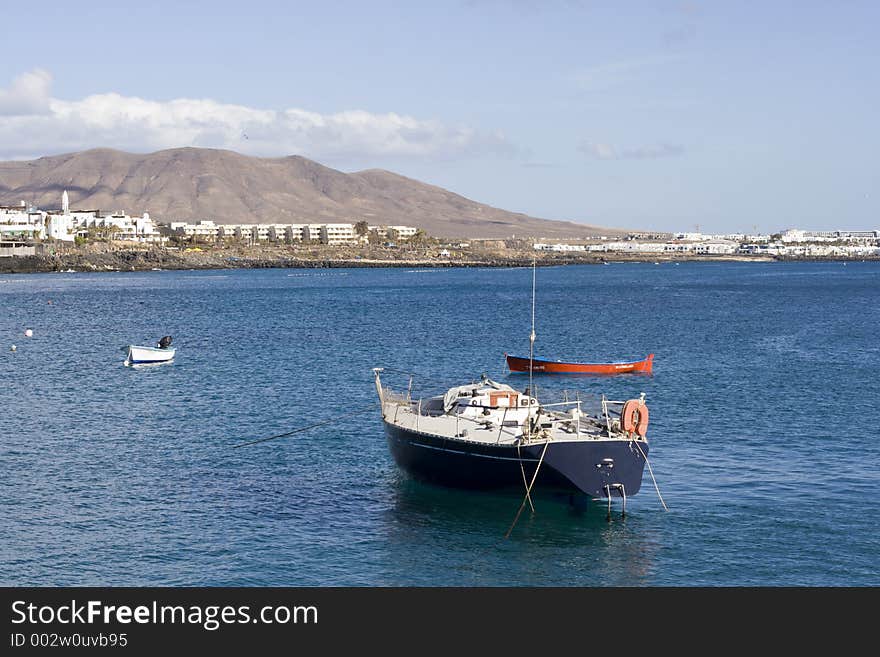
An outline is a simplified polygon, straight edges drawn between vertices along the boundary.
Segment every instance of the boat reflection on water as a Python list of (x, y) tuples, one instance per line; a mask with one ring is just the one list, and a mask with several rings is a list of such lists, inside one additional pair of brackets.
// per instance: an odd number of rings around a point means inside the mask
[(166, 366), (173, 365), (173, 361), (169, 360), (167, 361), (163, 361), (151, 363), (136, 363), (125, 365), (124, 366), (130, 369), (135, 370), (145, 370), (157, 368), (161, 368)]
[[(650, 524), (650, 515), (643, 518), (638, 508), (623, 519), (618, 514), (608, 523), (603, 502), (586, 500), (581, 504), (560, 503), (560, 499), (548, 492), (539, 492), (533, 497), (537, 512), (524, 514), (509, 542), (502, 540), (522, 495), (521, 491), (486, 492), (476, 496), (466, 491), (419, 482), (399, 473), (390, 483), (392, 499), (380, 541), (387, 542), (390, 555), (437, 553), (438, 559), (435, 573), (422, 556), (412, 569), (413, 577), (422, 578), (413, 585), (428, 585), (441, 579), (445, 585), (517, 584), (541, 586), (649, 586), (656, 565), (654, 559), (661, 538)], [(460, 544), (469, 548), (458, 550), (455, 546)], [(555, 556), (565, 554), (563, 562)]]

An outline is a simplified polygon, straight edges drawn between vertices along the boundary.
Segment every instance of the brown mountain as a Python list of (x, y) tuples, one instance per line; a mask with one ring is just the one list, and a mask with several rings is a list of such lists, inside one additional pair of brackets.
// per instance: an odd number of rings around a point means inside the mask
[(0, 162), (0, 205), (14, 205), (23, 200), (42, 209), (59, 208), (62, 191), (68, 190), (71, 209), (97, 209), (140, 214), (147, 210), (159, 222), (211, 219), (218, 223), (352, 223), (363, 220), (371, 224), (409, 225), (422, 228), (430, 235), (450, 237), (507, 237), (511, 236), (582, 237), (598, 234), (615, 235), (622, 231), (575, 223), (544, 220), (487, 206), (434, 186), (379, 169), (346, 174), (298, 156), (279, 158), (256, 158), (225, 150), (183, 148), (138, 155), (104, 148), (25, 161)]

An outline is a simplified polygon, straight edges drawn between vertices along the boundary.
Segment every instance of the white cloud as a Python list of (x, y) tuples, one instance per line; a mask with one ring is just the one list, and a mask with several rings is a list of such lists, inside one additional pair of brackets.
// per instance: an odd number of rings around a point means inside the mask
[(489, 153), (510, 155), (515, 149), (502, 134), (484, 132), (465, 126), (454, 126), (430, 119), (420, 119), (395, 113), (377, 114), (359, 110), (322, 114), (301, 109), (270, 110), (222, 103), (207, 99), (178, 99), (160, 102), (110, 93), (94, 95), (72, 101), (50, 98), (51, 75), (43, 71), (34, 71), (18, 77), (8, 90), (0, 90), (0, 158), (34, 157), (46, 154), (100, 147), (145, 151), (186, 146), (224, 148), (254, 155), (277, 156), (296, 154), (322, 159), (361, 157), (454, 157)]
[(684, 152), (684, 148), (679, 145), (665, 143), (656, 145), (622, 149), (608, 143), (582, 142), (578, 147), (579, 151), (596, 159), (607, 160), (638, 159), (652, 159), (681, 156)]
[(0, 117), (42, 114), (48, 113), (50, 98), (49, 94), (52, 78), (51, 74), (41, 69), (36, 69), (16, 77), (8, 89), (0, 89)]

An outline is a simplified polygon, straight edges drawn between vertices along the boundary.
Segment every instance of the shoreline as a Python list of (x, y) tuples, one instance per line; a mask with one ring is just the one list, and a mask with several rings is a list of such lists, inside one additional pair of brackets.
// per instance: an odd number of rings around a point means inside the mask
[(783, 257), (755, 255), (617, 254), (579, 254), (533, 253), (522, 250), (477, 250), (456, 252), (453, 257), (443, 258), (424, 249), (417, 251), (401, 251), (385, 249), (367, 249), (357, 250), (331, 247), (305, 249), (263, 248), (175, 250), (161, 247), (141, 248), (92, 246), (46, 255), (0, 257), (0, 274), (157, 271), (257, 269), (266, 268), (316, 269), (335, 268), (425, 268), (436, 269), (460, 267), (491, 268), (532, 266), (533, 258), (538, 266), (593, 265), (624, 263), (742, 262), (835, 262), (880, 261), (880, 257)]

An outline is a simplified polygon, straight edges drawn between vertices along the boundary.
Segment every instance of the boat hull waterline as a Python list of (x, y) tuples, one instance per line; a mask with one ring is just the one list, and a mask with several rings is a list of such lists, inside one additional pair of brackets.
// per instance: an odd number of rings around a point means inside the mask
[[(599, 374), (608, 375), (629, 373), (646, 374), (651, 374), (652, 370), (654, 354), (650, 354), (645, 359), (637, 361), (606, 363), (587, 363), (555, 361), (532, 358), (532, 373), (568, 373)], [(509, 370), (514, 373), (529, 373), (529, 358), (505, 354), (506, 359)]]
[(123, 362), (127, 366), (133, 365), (154, 364), (168, 362), (172, 361), (175, 355), (176, 348), (159, 348), (130, 345), (128, 349), (126, 360)]
[[(384, 425), (391, 454), (397, 465), (415, 479), (443, 486), (476, 490), (487, 490), (523, 487), (523, 470), (527, 481), (531, 481), (545, 446), (544, 442), (522, 445), (518, 449), (512, 445), (491, 445), (448, 439), (402, 428), (385, 421)], [(566, 442), (550, 441), (535, 482), (536, 489), (582, 493), (596, 499), (623, 495), (617, 484), (623, 484), (626, 496), (635, 495), (640, 489), (648, 447), (647, 443), (636, 446), (633, 441), (578, 441)]]

